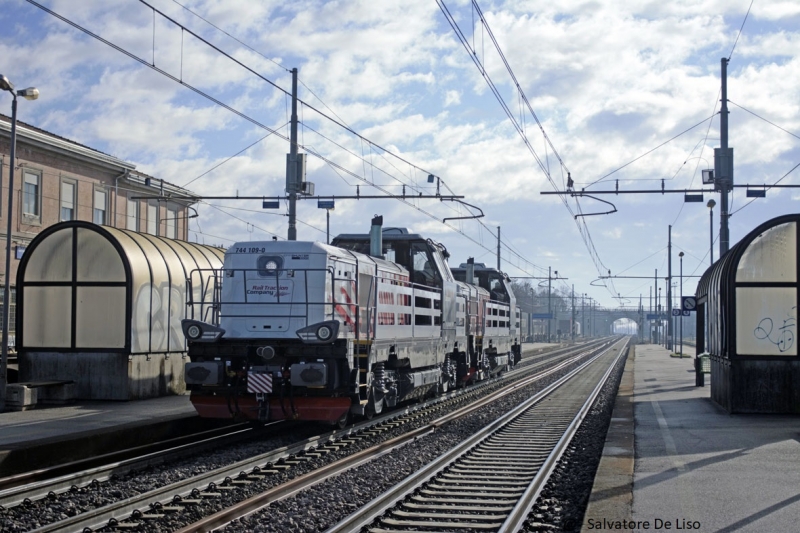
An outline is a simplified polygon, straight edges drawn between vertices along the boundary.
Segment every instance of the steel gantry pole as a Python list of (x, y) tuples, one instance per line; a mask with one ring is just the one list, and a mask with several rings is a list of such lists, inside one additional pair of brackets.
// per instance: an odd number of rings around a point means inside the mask
[(680, 309), (681, 307), (680, 324), (680, 353), (682, 358), (683, 352), (683, 304), (682, 277), (682, 262), (684, 253), (682, 250), (679, 254), (680, 262), (680, 296), (681, 302)]
[(501, 228), (499, 225), (497, 228), (498, 232), (497, 237), (497, 269), (501, 271)]
[(667, 343), (666, 348), (671, 351), (674, 349), (673, 339), (674, 335), (672, 308), (673, 307), (672, 292), (671, 256), (671, 251), (672, 247), (671, 242), (671, 225), (668, 226), (668, 269), (667, 292), (667, 311), (668, 315), (667, 338)]
[(575, 302), (574, 283), (572, 286), (572, 301), (571, 324), (571, 340), (574, 345), (575, 338)]
[(587, 329), (585, 307), (585, 299), (586, 295), (584, 292), (582, 295), (582, 301), (581, 320), (582, 318), (581, 327), (581, 337), (586, 337)]
[(720, 182), (721, 211), (720, 216), (720, 258), (729, 250), (729, 230), (728, 226), (729, 210), (728, 194), (732, 184), (732, 159), (728, 145), (728, 126), (727, 71), (728, 59), (723, 57), (721, 61), (721, 100), (720, 123), (720, 149), (719, 166), (716, 179)]
[(547, 342), (550, 343), (551, 341), (551, 325), (552, 321), (551, 298), (551, 284), (552, 276), (551, 267), (548, 267), (548, 313), (547, 338)]
[(296, 219), (296, 207), (299, 182), (302, 176), (298, 176), (297, 154), (298, 156), (297, 133), (297, 68), (293, 68), (291, 72), (292, 74), (292, 97), (290, 127), (290, 151), (289, 162), (287, 166), (287, 191), (289, 195), (289, 201), (288, 240), (293, 241), (297, 240)]

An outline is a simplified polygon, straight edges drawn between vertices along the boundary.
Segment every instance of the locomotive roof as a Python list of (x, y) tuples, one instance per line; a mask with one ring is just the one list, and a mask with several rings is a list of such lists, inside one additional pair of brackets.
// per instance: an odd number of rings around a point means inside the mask
[[(406, 241), (417, 240), (426, 241), (427, 239), (421, 235), (408, 233), (406, 229), (402, 228), (406, 232), (398, 233), (390, 233), (386, 230), (395, 230), (398, 228), (388, 228), (383, 230), (382, 235), (382, 241)], [(331, 241), (334, 242), (340, 240), (370, 240), (370, 234), (339, 234)]]
[[(483, 271), (491, 271), (503, 274), (501, 271), (491, 267), (486, 267), (485, 263), (474, 263), (474, 272)], [(461, 263), (458, 267), (452, 267), (451, 270), (465, 270), (469, 266), (465, 263)]]

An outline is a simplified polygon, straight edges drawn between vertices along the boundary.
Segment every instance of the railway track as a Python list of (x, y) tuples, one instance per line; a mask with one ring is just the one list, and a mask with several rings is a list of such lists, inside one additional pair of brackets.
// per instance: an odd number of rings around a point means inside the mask
[(18, 504), (26, 498), (31, 499), (44, 496), (53, 491), (61, 490), (92, 481), (104, 481), (114, 474), (119, 475), (132, 471), (160, 464), (182, 456), (189, 450), (195, 453), (204, 450), (237, 443), (247, 439), (256, 438), (264, 431), (260, 428), (255, 428), (247, 424), (240, 423), (125, 449), (85, 459), (74, 461), (0, 478), (0, 505), (7, 507)]
[[(482, 389), (492, 386), (493, 381), (463, 391), (459, 391), (439, 400), (420, 406), (414, 406), (388, 416), (341, 431), (329, 433), (288, 446), (185, 480), (167, 485), (133, 498), (129, 498), (37, 528), (36, 532), (85, 530), (106, 526), (114, 528), (133, 527), (150, 520), (156, 520), (172, 513), (181, 513), (205, 500), (219, 498), (222, 494), (234, 491), (238, 488), (260, 483), (270, 476), (281, 475), (304, 463), (317, 461), (329, 454), (336, 457), (348, 454), (357, 465), (360, 460), (358, 453), (350, 452), (361, 441), (401, 430), (400, 428), (412, 426), (416, 420), (449, 410), (458, 409), (458, 405), (472, 402), (483, 393)], [(0, 505), (22, 502), (46, 495), (52, 498), (54, 492), (68, 486), (74, 491), (69, 476), (65, 476), (59, 488), (48, 487), (44, 481), (37, 486), (35, 494), (13, 489), (0, 492)], [(527, 357), (514, 371), (507, 373), (508, 379), (526, 372), (532, 372), (549, 363), (543, 359), (553, 354)], [(581, 355), (570, 354), (568, 349), (554, 351), (555, 356), (565, 360), (555, 365), (553, 372), (571, 364)], [(412, 434), (418, 436), (433, 430), (437, 424), (418, 427)], [(94, 486), (99, 481), (91, 481), (90, 486)], [(375, 457), (372, 451), (365, 455)], [(446, 422), (439, 419), (439, 425)]]
[[(294, 495), (317, 484), (399, 449), (411, 442), (440, 428), (448, 423), (476, 412), (512, 391), (506, 387), (474, 404), (444, 416), (416, 430), (384, 442), (339, 461), (266, 491), (217, 513), (183, 527), (179, 532), (211, 531), (241, 517), (253, 513), (268, 504)], [(453, 455), (462, 452), (507, 421), (516, 417), (522, 408), (516, 408), (513, 414), (506, 415), (448, 453), (430, 464), (416, 474), (408, 477), (389, 493), (382, 496), (329, 531), (346, 532), (355, 531), (368, 526), (377, 514), (398, 504), (398, 494), (404, 495), (417, 489), (430, 475), (431, 471), (446, 467), (452, 460)], [(397, 521), (398, 529), (385, 531), (433, 531), (459, 529), (463, 524), (435, 524), (432, 529), (418, 529), (422, 527), (430, 527), (431, 519), (427, 517), (418, 521), (414, 520)], [(478, 485), (484, 496), (489, 485), (489, 494), (500, 488), (491, 481), (497, 476), (485, 474), (499, 465), (495, 463), (482, 465), (483, 476), (460, 495), (475, 498)], [(564, 429), (555, 424), (548, 430), (549, 438), (542, 441), (557, 440), (560, 445), (559, 449), (565, 448), (571, 437), (571, 433), (564, 437)], [(538, 394), (524, 405), (537, 403), (562, 384), (570, 382), (570, 378), (562, 378), (557, 381), (557, 385), (548, 387), (545, 393)], [(601, 355), (592, 355), (592, 361), (605, 357), (610, 360), (609, 349), (603, 349)], [(510, 468), (520, 470), (521, 457), (517, 456)], [(523, 437), (532, 443), (542, 440), (541, 435)], [(544, 426), (533, 424), (527, 427), (536, 434)], [(515, 385), (513, 389), (529, 385), (524, 381)], [(577, 421), (569, 428), (573, 433), (579, 425)], [(434, 504), (446, 507), (453, 504), (439, 502)], [(558, 456), (552, 456), (550, 460), (554, 465)], [(585, 369), (591, 363), (583, 363), (580, 368)], [(557, 397), (549, 396), (551, 401), (559, 402)], [(570, 377), (577, 375), (578, 371), (569, 372)], [(464, 509), (455, 509), (455, 513), (462, 513)], [(547, 478), (540, 478), (542, 485)], [(531, 506), (538, 491), (532, 497)]]
[(371, 533), (394, 533), (402, 531), (519, 531), (541, 491), (624, 350), (615, 351), (607, 350), (579, 367), (443, 456), (423, 470), (374, 500), (366, 507), (329, 529), (327, 533), (343, 533), (362, 529)]

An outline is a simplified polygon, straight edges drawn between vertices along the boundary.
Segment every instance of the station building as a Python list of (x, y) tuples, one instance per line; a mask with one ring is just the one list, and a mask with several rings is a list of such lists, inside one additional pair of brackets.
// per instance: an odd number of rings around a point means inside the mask
[[(10, 329), (14, 327), (16, 311), (16, 278), (18, 266), (25, 250), (36, 235), (51, 225), (64, 221), (81, 220), (173, 239), (188, 240), (188, 220), (193, 213), (190, 206), (197, 202), (197, 196), (191, 192), (138, 171), (133, 164), (17, 120), (16, 166), (14, 177), (12, 224), (12, 240)], [(5, 247), (8, 218), (8, 195), (9, 173), (12, 167), (10, 160), (10, 117), (0, 114), (0, 175), (2, 179), (2, 193), (0, 197), (0, 250), (0, 285), (4, 284)], [(171, 196), (170, 201), (134, 199), (138, 196)]]

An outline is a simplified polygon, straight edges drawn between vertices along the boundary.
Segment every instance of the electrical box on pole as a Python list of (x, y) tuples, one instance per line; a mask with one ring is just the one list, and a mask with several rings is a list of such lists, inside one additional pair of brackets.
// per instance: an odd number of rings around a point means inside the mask
[(728, 191), (733, 183), (733, 148), (729, 147), (726, 154), (721, 148), (714, 148), (714, 176), (715, 190), (721, 190), (724, 186)]
[(303, 192), (306, 174), (306, 153), (287, 154), (286, 163), (286, 193), (294, 192), (299, 194)]

